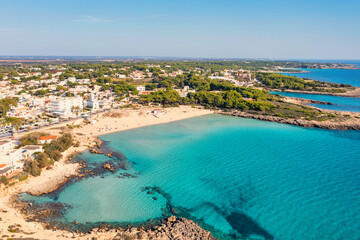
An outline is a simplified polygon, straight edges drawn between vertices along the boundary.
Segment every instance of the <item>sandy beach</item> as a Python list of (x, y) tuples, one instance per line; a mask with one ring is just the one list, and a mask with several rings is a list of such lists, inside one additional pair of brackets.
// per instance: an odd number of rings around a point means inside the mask
[[(93, 124), (84, 122), (84, 120), (77, 120), (73, 122), (40, 129), (40, 131), (55, 134), (60, 134), (60, 132), (71, 132), (75, 139), (79, 143), (79, 147), (72, 147), (63, 153), (62, 159), (56, 163), (48, 170), (43, 170), (41, 176), (37, 177), (30, 177), (25, 181), (18, 183), (13, 186), (0, 186), (0, 238), (15, 238), (19, 239), (23, 238), (48, 239), (90, 239), (95, 236), (98, 239), (110, 239), (116, 236), (115, 230), (105, 233), (95, 233), (84, 235), (75, 235), (69, 232), (61, 231), (46, 230), (41, 223), (33, 222), (27, 222), (18, 209), (14, 209), (12, 201), (14, 197), (21, 193), (26, 192), (36, 195), (52, 191), (67, 180), (71, 176), (76, 175), (80, 164), (74, 163), (68, 163), (68, 159), (74, 154), (84, 151), (95, 144), (95, 138), (100, 135), (141, 127), (181, 120), (188, 118), (212, 114), (214, 111), (197, 108), (192, 108), (189, 106), (179, 106), (181, 107), (162, 109), (165, 113), (157, 117), (152, 114), (147, 114), (155, 108), (129, 109), (121, 109), (99, 114), (91, 119)], [(15, 228), (19, 229), (16, 231), (9, 230)]]

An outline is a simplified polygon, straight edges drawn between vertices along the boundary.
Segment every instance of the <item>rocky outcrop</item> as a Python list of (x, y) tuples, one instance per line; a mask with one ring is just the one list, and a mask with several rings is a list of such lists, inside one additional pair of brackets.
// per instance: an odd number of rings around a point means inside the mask
[(95, 139), (95, 144), (97, 148), (101, 148), (102, 144), (102, 140), (101, 140), (98, 138)]
[(294, 97), (286, 97), (292, 99), (293, 99), (299, 102), (299, 103), (306, 104), (319, 104), (330, 105), (334, 105), (334, 103), (322, 101), (307, 99), (300, 98)]
[(110, 164), (106, 163), (108, 164), (104, 164), (103, 167), (105, 169), (112, 171), (114, 171), (114, 166)]
[(279, 89), (270, 89), (270, 91), (283, 92), (294, 93), (307, 94), (326, 95), (332, 96), (351, 97), (360, 97), (360, 88), (358, 87), (354, 87), (354, 89), (346, 91), (347, 92), (341, 93), (332, 93), (328, 92), (310, 91), (295, 90), (287, 89), (283, 90)]
[(265, 121), (275, 122), (289, 124), (297, 126), (312, 128), (332, 129), (353, 130), (360, 130), (360, 121), (356, 120), (350, 121), (349, 120), (343, 121), (322, 121), (324, 122), (317, 121), (313, 121), (302, 119), (295, 119), (278, 117), (274, 116), (260, 115), (237, 111), (233, 111), (229, 112), (223, 112), (219, 114), (241, 117), (255, 119)]
[[(165, 221), (161, 224), (149, 229), (131, 227), (125, 230), (123, 229), (117, 229), (116, 231), (117, 233), (115, 239), (142, 239), (147, 240), (151, 239), (158, 240), (205, 240), (211, 240), (215, 239), (210, 232), (203, 229), (196, 224), (192, 221), (184, 218), (179, 219), (175, 216), (171, 216)], [(99, 233), (109, 231), (105, 228), (95, 228), (91, 233)]]
[(91, 153), (96, 154), (103, 154), (101, 151), (95, 148), (92, 148), (90, 151)]

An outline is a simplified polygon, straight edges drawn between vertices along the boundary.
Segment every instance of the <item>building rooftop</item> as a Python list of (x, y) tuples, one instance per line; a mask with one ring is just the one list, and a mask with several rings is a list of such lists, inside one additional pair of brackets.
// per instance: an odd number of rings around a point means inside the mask
[(9, 166), (0, 170), (0, 175), (2, 175), (6, 173), (13, 168), (11, 167), (13, 166)]
[(55, 135), (52, 135), (48, 136), (42, 136), (37, 139), (39, 140), (53, 140), (57, 138), (57, 136)]
[(0, 169), (1, 169), (7, 166), (9, 164), (0, 164)]

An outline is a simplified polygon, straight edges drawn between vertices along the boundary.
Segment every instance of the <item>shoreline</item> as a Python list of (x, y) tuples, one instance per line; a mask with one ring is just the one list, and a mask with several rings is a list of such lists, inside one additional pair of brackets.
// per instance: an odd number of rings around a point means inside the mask
[[(311, 104), (315, 104), (332, 105), (336, 105), (336, 104), (329, 102), (316, 100), (300, 98), (298, 97), (293, 97), (283, 96), (286, 101), (292, 103), (303, 105)], [(323, 110), (322, 108), (321, 110)]]
[(327, 92), (311, 91), (293, 90), (289, 90), (273, 89), (268, 90), (271, 92), (275, 92), (296, 93), (305, 94), (324, 95), (333, 96), (344, 97), (355, 98), (359, 98), (360, 96), (360, 89), (359, 87), (355, 87), (355, 89), (353, 90), (348, 91), (344, 93), (333, 93)]
[[(37, 177), (30, 176), (25, 182), (18, 183), (13, 186), (0, 186), (0, 236), (6, 236), (13, 238), (61, 239), (68, 239), (76, 237), (76, 239), (87, 239), (94, 237), (101, 239), (108, 239), (116, 237), (120, 233), (130, 237), (139, 234), (146, 234), (143, 229), (132, 228), (127, 230), (118, 230), (104, 231), (100, 233), (97, 231), (86, 234), (82, 233), (78, 234), (63, 230), (55, 230), (47, 229), (45, 225), (39, 222), (27, 221), (25, 217), (16, 206), (14, 202), (18, 195), (25, 192), (34, 195), (39, 195), (54, 191), (72, 178), (78, 176), (80, 171), (81, 165), (78, 163), (69, 163), (67, 158), (90, 149), (95, 146), (97, 137), (103, 135), (111, 133), (124, 131), (147, 126), (177, 121), (189, 118), (213, 114), (214, 110), (207, 110), (199, 107), (193, 108), (189, 106), (181, 106), (177, 108), (160, 109), (166, 112), (163, 116), (157, 117), (145, 113), (157, 107), (143, 108), (138, 110), (130, 109), (118, 109), (105, 113), (101, 113), (94, 117), (97, 121), (93, 124), (86, 124), (82, 127), (69, 129), (69, 123), (59, 126), (50, 126), (38, 131), (46, 131), (52, 134), (60, 134), (60, 132), (70, 132), (81, 145), (78, 147), (72, 147), (63, 153), (63, 157), (48, 170), (44, 169), (41, 175)], [(169, 223), (163, 223), (156, 227), (157, 230), (149, 229), (148, 237), (157, 237), (150, 234), (154, 232), (163, 237), (170, 236), (181, 230), (192, 229), (192, 232), (188, 232), (189, 236), (200, 234), (205, 237), (212, 237), (209, 231), (204, 230), (192, 221), (184, 218), (178, 219), (174, 218)], [(75, 122), (83, 126), (84, 121), (73, 121), (71, 126), (75, 126)], [(13, 228), (20, 229), (15, 232), (8, 230)], [(171, 233), (173, 228), (175, 229), (175, 233)], [(165, 238), (153, 238), (156, 239), (167, 239)]]
[[(189, 106), (181, 106), (177, 108), (169, 108), (161, 109), (165, 114), (159, 117), (147, 113), (155, 108), (129, 109), (119, 109), (104, 113), (99, 114), (93, 118), (94, 124), (86, 123), (83, 121), (76, 121), (82, 126), (78, 128), (75, 123), (69, 126), (53, 126), (46, 129), (46, 131), (52, 134), (58, 134), (61, 132), (67, 132), (72, 134), (77, 142), (81, 143), (79, 147), (72, 147), (63, 153), (63, 158), (48, 170), (44, 170), (40, 177), (30, 177), (25, 181), (1, 191), (0, 196), (0, 234), (12, 237), (35, 237), (41, 239), (67, 239), (75, 237), (78, 239), (87, 239), (92, 236), (101, 237), (98, 239), (107, 239), (113, 237), (120, 233), (134, 233), (149, 234), (144, 233), (145, 229), (141, 229), (134, 227), (127, 229), (110, 229), (99, 232), (98, 231), (87, 233), (75, 233), (64, 230), (49, 230), (45, 223), (27, 221), (25, 217), (16, 206), (15, 200), (18, 195), (24, 192), (34, 195), (39, 195), (55, 191), (58, 187), (62, 186), (68, 181), (76, 177), (80, 177), (82, 163), (69, 163), (68, 160), (75, 154), (88, 150), (97, 146), (97, 137), (102, 135), (129, 130), (141, 127), (177, 121), (189, 118), (207, 115), (216, 113), (218, 114), (242, 117), (288, 124), (305, 127), (313, 127), (327, 129), (353, 129), (360, 130), (360, 126), (359, 121), (355, 122), (319, 122), (303, 120), (287, 119), (278, 117), (257, 115), (238, 111), (225, 112), (221, 111), (207, 110), (199, 107), (193, 108)], [(187, 224), (195, 229), (200, 228), (204, 234), (209, 234), (206, 230), (201, 229), (197, 224), (185, 218), (176, 220), (177, 224), (183, 226)], [(9, 226), (15, 226), (19, 223), (21, 231), (16, 233), (9, 232)], [(350, 113), (352, 114), (360, 118), (360, 114)], [(166, 219), (160, 224), (166, 224)], [(323, 112), (335, 112), (329, 110)], [(24, 233), (31, 233), (29, 236)]]
[[(74, 128), (73, 133), (79, 136), (84, 136), (96, 137), (107, 134), (130, 130), (142, 127), (178, 121), (190, 118), (212, 114), (214, 113), (214, 110), (205, 109), (201, 107), (197, 107), (193, 108), (190, 106), (181, 106), (177, 107), (170, 108), (148, 107), (144, 107), (140, 109), (134, 109), (114, 110), (110, 112), (98, 114), (94, 119), (97, 121), (93, 124), (88, 124), (80, 128)], [(154, 109), (160, 109), (166, 113), (158, 118), (151, 114), (146, 113)]]
[[(227, 112), (220, 112), (219, 114), (237, 117), (240, 117), (265, 121), (286, 124), (308, 128), (316, 128), (332, 130), (360, 130), (360, 120), (346, 120), (341, 122), (328, 120), (326, 121), (319, 121), (300, 119), (295, 119), (279, 117), (273, 116), (261, 115), (244, 112), (234, 110)], [(352, 112), (342, 112), (342, 115), (354, 116), (360, 119), (360, 115)], [(333, 112), (339, 113), (338, 111), (322, 110), (323, 112), (330, 113), (335, 113)]]

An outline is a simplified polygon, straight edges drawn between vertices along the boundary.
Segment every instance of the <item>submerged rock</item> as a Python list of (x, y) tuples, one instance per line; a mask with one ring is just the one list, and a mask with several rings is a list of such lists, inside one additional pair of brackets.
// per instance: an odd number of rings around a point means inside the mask
[(96, 138), (95, 141), (96, 146), (99, 148), (101, 148), (102, 144), (102, 140), (101, 140), (98, 138)]
[(107, 163), (103, 165), (103, 168), (111, 171), (114, 171), (114, 169), (113, 165)]
[(102, 154), (102, 152), (100, 150), (93, 148), (90, 150), (91, 153), (96, 154)]

